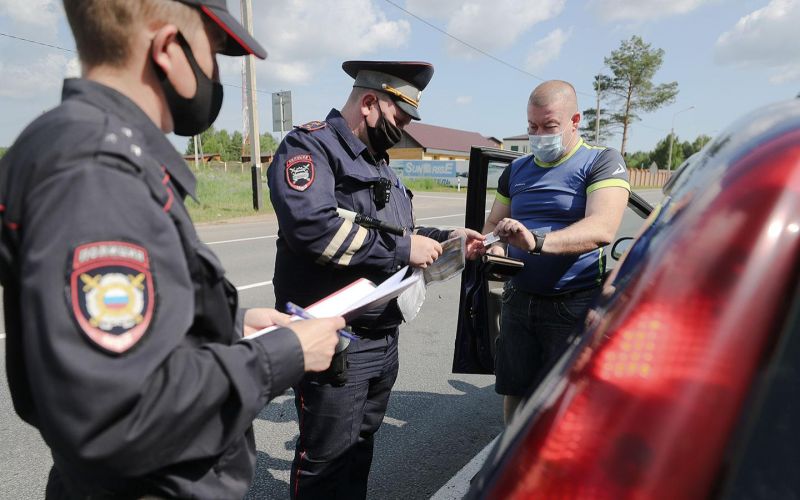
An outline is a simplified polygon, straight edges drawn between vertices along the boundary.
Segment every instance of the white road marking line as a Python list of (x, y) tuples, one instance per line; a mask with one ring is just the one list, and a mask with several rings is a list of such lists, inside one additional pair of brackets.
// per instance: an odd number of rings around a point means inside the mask
[(435, 196), (437, 195), (424, 195), (414, 194), (414, 198), (421, 198), (438, 199), (442, 199), (459, 201), (463, 201), (465, 197), (460, 195), (453, 195), (449, 196), (443, 195)]
[[(423, 221), (439, 219), (450, 218), (455, 217), (462, 216), (466, 215), (464, 213), (460, 213), (458, 214), (454, 214), (442, 216), (429, 217), (425, 218), (421, 218), (415, 219), (418, 221)], [(490, 213), (490, 210), (486, 210), (485, 213)]]
[(432, 500), (443, 500), (462, 499), (468, 492), (470, 488), (471, 479), (480, 471), (490, 452), (500, 436), (493, 439), (486, 447), (477, 454), (443, 486), (429, 499)]
[[(272, 235), (255, 237), (236, 239), (207, 242), (206, 245), (217, 245), (221, 244), (234, 243), (266, 239), (273, 239), (278, 237), (277, 233), (276, 235)], [(460, 213), (458, 214), (453, 214), (449, 215), (441, 216), (430, 217), (417, 219), (418, 221), (422, 221), (439, 219), (463, 216), (465, 213)], [(486, 212), (487, 213), (491, 212), (488, 209)]]
[(4, 333), (0, 333), (0, 340), (2, 340), (6, 338), (6, 334)]
[(383, 423), (389, 425), (399, 428), (401, 428), (405, 426), (408, 422), (397, 419), (391, 418), (393, 417), (384, 416), (384, 418)]
[(433, 220), (437, 219), (450, 218), (465, 215), (462, 213), (458, 214), (454, 214), (442, 216), (429, 217), (425, 218), (419, 218), (415, 220), (419, 221)]
[(272, 284), (272, 283), (271, 279), (270, 281), (261, 282), (248, 285), (244, 285), (239, 287), (236, 287), (237, 291), (242, 291), (250, 289), (255, 288), (266, 286), (268, 286)]
[(249, 241), (265, 239), (277, 238), (277, 235), (271, 235), (267, 236), (263, 236), (246, 238), (227, 240), (215, 241), (206, 243), (206, 245), (216, 245), (220, 244), (233, 243)]

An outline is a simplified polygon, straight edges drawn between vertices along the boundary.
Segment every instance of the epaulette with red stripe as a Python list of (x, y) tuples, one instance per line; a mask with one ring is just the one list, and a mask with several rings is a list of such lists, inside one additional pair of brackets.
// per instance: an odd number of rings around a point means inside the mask
[(302, 125), (295, 126), (295, 128), (304, 130), (309, 131), (314, 131), (322, 129), (328, 125), (324, 122), (318, 121), (311, 121)]

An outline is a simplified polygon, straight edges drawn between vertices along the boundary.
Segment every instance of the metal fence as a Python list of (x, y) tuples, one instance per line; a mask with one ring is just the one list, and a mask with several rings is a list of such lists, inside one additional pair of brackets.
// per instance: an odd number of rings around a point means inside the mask
[[(201, 170), (205, 169), (210, 170), (215, 170), (234, 173), (241, 173), (250, 172), (251, 164), (250, 162), (245, 163), (238, 161), (216, 161), (200, 162), (199, 166), (193, 161), (187, 161), (188, 165), (194, 170)], [(262, 164), (262, 170), (266, 169), (269, 165)]]

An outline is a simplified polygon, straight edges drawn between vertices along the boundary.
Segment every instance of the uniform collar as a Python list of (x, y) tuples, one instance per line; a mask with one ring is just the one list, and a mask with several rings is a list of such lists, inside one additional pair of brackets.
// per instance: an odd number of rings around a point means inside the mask
[(94, 81), (83, 79), (65, 79), (62, 94), (62, 100), (75, 99), (83, 101), (104, 111), (115, 115), (141, 133), (147, 142), (146, 150), (166, 168), (171, 178), (178, 188), (196, 200), (196, 179), (186, 163), (178, 152), (155, 123), (131, 100), (121, 93), (109, 87)]
[(380, 155), (374, 155), (370, 153), (367, 147), (352, 131), (344, 118), (338, 110), (332, 109), (326, 118), (326, 121), (337, 134), (347, 147), (347, 149), (353, 159), (362, 154), (370, 163), (377, 165), (382, 158), (387, 164), (389, 160), (388, 154)]

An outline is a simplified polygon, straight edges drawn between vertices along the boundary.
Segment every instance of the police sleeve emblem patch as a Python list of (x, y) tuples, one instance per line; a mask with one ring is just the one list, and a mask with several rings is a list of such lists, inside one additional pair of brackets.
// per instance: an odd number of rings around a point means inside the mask
[(70, 276), (70, 297), (73, 314), (81, 329), (92, 342), (104, 350), (116, 354), (124, 353), (138, 343), (146, 332), (153, 316), (155, 294), (147, 250), (140, 246), (120, 241), (105, 241), (86, 244), (75, 248)]
[(297, 155), (287, 160), (285, 169), (286, 180), (289, 186), (293, 189), (301, 192), (307, 190), (313, 183), (315, 176), (315, 171), (313, 161), (311, 155), (306, 154), (302, 155)]

